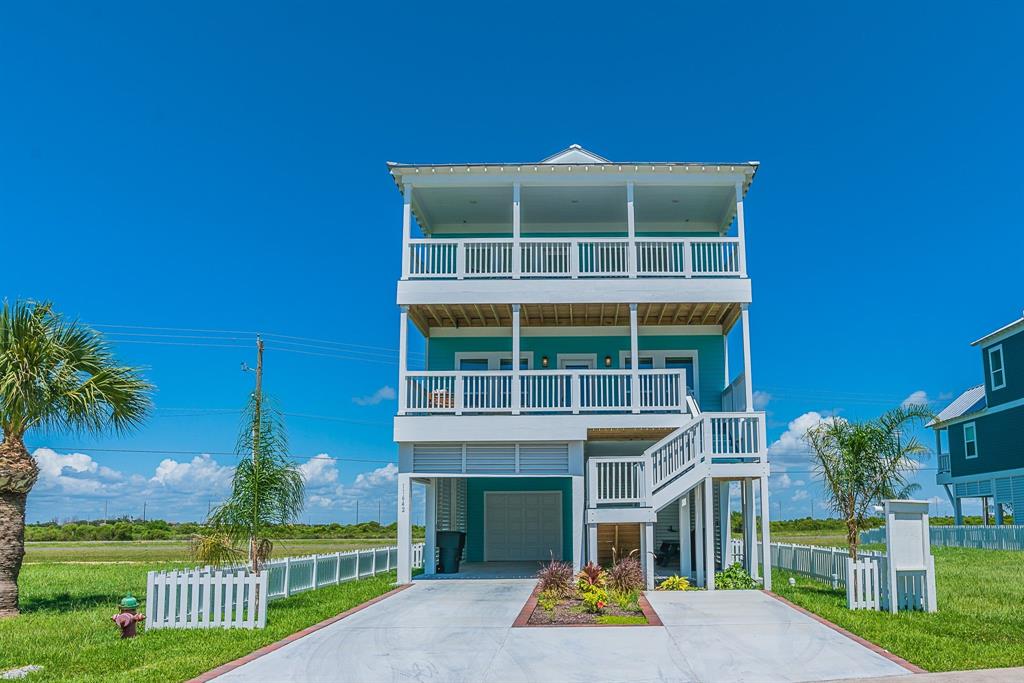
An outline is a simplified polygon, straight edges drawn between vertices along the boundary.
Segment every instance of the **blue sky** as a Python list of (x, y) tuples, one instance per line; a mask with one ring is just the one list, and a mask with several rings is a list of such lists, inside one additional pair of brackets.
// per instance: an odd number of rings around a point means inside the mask
[[(980, 381), (979, 356), (968, 342), (1020, 315), (1021, 191), (1020, 7), (1009, 3), (802, 5), (679, 3), (669, 7), (521, 4), (516, 7), (317, 3), (57, 3), (6, 4), (0, 11), (0, 175), (1, 295), (54, 300), (65, 313), (94, 324), (263, 332), (337, 341), (329, 357), (285, 352), (287, 344), (268, 342), (266, 385), (289, 415), (291, 443), (315, 482), (304, 519), (353, 521), (358, 499), (362, 518), (394, 519), (391, 417), (398, 327), (393, 292), (400, 265), (400, 200), (383, 162), (538, 160), (575, 142), (613, 160), (759, 160), (763, 164), (746, 203), (749, 265), (756, 300), (751, 307), (755, 387), (769, 395), (770, 437), (781, 454), (814, 412), (867, 418), (919, 391), (936, 402)], [(240, 407), (253, 381), (238, 365), (254, 359), (246, 333), (218, 333), (225, 348), (139, 343), (146, 331), (120, 328), (118, 354), (158, 384), (154, 417), (131, 437), (92, 440), (61, 434), (31, 435), (45, 473), (29, 500), (29, 519), (130, 513), (179, 519), (200, 517), (226, 486)], [(806, 515), (819, 492), (792, 451), (774, 492), (785, 516)], [(921, 471), (926, 497), (938, 495), (932, 470)]]

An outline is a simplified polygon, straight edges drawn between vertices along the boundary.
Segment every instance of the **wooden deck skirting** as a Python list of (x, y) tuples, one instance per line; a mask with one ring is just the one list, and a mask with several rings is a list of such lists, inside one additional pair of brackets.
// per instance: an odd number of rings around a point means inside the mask
[(279, 649), (292, 642), (324, 628), (402, 591), (410, 587), (412, 583), (400, 585), (385, 593), (320, 622), (293, 633), (278, 641), (265, 646), (230, 662), (224, 664), (191, 679), (186, 683), (206, 683), (247, 663)]
[(837, 625), (821, 616), (806, 609), (771, 591), (762, 591), (766, 594), (805, 615), (852, 640), (913, 673), (928, 673), (928, 671), (886, 650), (880, 646), (861, 637)]
[(537, 607), (540, 588), (538, 583), (533, 590), (512, 625), (513, 628), (578, 628), (601, 627), (630, 627), (663, 626), (663, 622), (642, 592), (639, 598), (638, 603), (647, 622), (646, 624), (530, 624), (529, 620)]

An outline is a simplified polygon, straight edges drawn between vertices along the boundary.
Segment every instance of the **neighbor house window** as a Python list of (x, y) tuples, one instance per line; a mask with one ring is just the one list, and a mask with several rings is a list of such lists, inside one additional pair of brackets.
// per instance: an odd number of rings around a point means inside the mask
[(998, 345), (993, 347), (988, 350), (989, 358), (990, 380), (991, 389), (995, 390), (1000, 389), (1006, 386), (1004, 362), (1002, 346)]
[(969, 459), (978, 457), (978, 449), (975, 423), (971, 422), (964, 425), (964, 435), (965, 457)]
[(949, 450), (948, 429), (940, 429), (939, 432), (939, 444), (940, 454), (946, 455), (949, 454)]

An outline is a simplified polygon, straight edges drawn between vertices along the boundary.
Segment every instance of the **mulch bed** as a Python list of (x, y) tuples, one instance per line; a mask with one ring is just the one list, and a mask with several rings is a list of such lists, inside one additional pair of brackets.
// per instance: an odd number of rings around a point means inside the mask
[[(662, 622), (644, 595), (641, 593), (639, 600), (640, 612), (623, 611), (617, 604), (610, 602), (601, 615), (585, 612), (582, 608), (582, 600), (572, 598), (562, 601), (550, 612), (539, 606), (537, 600), (539, 585), (531, 594), (512, 627), (605, 626), (661, 626)], [(628, 624), (607, 624), (597, 623), (598, 616), (642, 617), (646, 618), (646, 623)]]

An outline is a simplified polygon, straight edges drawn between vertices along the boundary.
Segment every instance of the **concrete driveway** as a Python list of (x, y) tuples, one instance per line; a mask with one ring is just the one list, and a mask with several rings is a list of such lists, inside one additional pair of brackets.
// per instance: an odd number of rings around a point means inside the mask
[(410, 588), (223, 675), (216, 681), (347, 681), (366, 683), (377, 681), (579, 681), (583, 683), (614, 681), (806, 681), (908, 674), (905, 669), (759, 591), (652, 593), (648, 597), (666, 626), (660, 627), (510, 628), (534, 586), (534, 580), (419, 581)]

